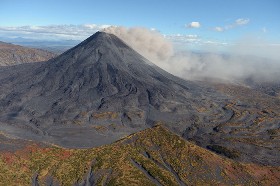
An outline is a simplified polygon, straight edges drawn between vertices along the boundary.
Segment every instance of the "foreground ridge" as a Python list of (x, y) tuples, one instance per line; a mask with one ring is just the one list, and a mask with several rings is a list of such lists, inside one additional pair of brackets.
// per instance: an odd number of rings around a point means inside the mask
[(221, 185), (221, 184), (232, 185), (238, 184), (245, 185), (276, 185), (280, 183), (280, 167), (261, 166), (253, 164), (242, 164), (226, 158), (221, 157), (192, 143), (191, 143), (172, 133), (163, 126), (159, 125), (152, 128), (133, 134), (118, 141), (110, 145), (106, 145), (101, 147), (83, 150), (75, 149), (67, 149), (56, 147), (44, 147), (34, 144), (13, 153), (2, 152), (0, 156), (0, 174), (1, 182), (5, 185), (16, 185), (20, 183), (24, 185), (37, 184), (81, 185), (152, 185), (196, 185), (200, 184)]

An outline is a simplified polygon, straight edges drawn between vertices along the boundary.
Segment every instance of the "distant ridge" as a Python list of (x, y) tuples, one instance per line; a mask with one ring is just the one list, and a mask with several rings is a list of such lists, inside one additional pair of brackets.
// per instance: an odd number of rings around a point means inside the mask
[(35, 62), (46, 61), (56, 56), (56, 55), (50, 52), (44, 50), (31, 48), (21, 46), (3, 42), (0, 41), (0, 66), (7, 66), (25, 63)]

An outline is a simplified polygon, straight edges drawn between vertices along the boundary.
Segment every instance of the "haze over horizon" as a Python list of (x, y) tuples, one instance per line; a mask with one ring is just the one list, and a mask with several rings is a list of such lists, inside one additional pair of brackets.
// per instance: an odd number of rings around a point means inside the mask
[[(118, 36), (147, 58), (162, 68), (178, 76), (188, 79), (198, 79), (207, 77), (224, 79), (224, 80), (244, 78), (249, 78), (256, 75), (266, 79), (277, 79), (279, 70), (280, 48), (280, 25), (279, 21), (280, 15), (280, 4), (278, 0), (242, 1), (223, 1), (219, 0), (209, 1), (168, 1), (164, 2), (158, 1), (123, 1), (119, 2), (113, 1), (107, 2), (86, 0), (77, 2), (73, 1), (47, 1), (49, 2), (31, 0), (27, 3), (17, 0), (13, 1), (0, 1), (0, 36), (1, 40), (16, 38), (49, 41), (76, 40), (81, 41), (98, 31), (104, 30)], [(268, 65), (261, 60), (249, 56), (263, 57), (274, 60)], [(193, 55), (192, 51), (206, 52), (212, 54), (202, 57)], [(227, 54), (246, 57), (234, 57), (226, 58), (219, 54)]]

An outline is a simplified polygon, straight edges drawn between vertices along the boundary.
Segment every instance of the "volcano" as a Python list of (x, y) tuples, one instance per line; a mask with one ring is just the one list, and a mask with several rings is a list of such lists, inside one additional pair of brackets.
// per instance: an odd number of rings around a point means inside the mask
[[(265, 149), (263, 144), (257, 147), (246, 142), (242, 145), (238, 145), (238, 153), (230, 149), (234, 147), (232, 141), (226, 141), (224, 137), (237, 137), (253, 133), (250, 131), (230, 133), (237, 128), (250, 127), (254, 119), (258, 117), (261, 113), (251, 116), (246, 115), (237, 117), (237, 112), (252, 109), (263, 110), (259, 105), (250, 105), (235, 97), (203, 82), (185, 81), (166, 72), (147, 60), (114, 35), (102, 32), (98, 32), (93, 35), (78, 45), (57, 57), (45, 62), (32, 63), (0, 68), (0, 129), (6, 136), (49, 143), (71, 148), (83, 148), (94, 147), (114, 142), (132, 133), (148, 128), (160, 122), (173, 131), (187, 139), (193, 140), (199, 145), (232, 157), (248, 160), (251, 155), (255, 153), (255, 162), (269, 164), (280, 163), (277, 148), (278, 144), (268, 145), (272, 149)], [(277, 118), (264, 128), (257, 128), (258, 135), (265, 133), (266, 139), (270, 139), (266, 131), (275, 129), (279, 124), (278, 115), (267, 110), (262, 113), (269, 118)], [(244, 123), (236, 126), (236, 121)], [(259, 147), (262, 151), (255, 152)]]
[(99, 145), (111, 142), (123, 136), (148, 127), (156, 121), (163, 121), (176, 123), (184, 120), (193, 121), (196, 117), (193, 106), (200, 105), (203, 97), (203, 90), (193, 83), (184, 81), (162, 70), (140, 55), (115, 36), (102, 32), (98, 32), (80, 44), (54, 59), (47, 62), (17, 66), (8, 70), (4, 69), (1, 73), (1, 122), (8, 125), (3, 125), (7, 132), (20, 137), (45, 140), (65, 146), (74, 147)]

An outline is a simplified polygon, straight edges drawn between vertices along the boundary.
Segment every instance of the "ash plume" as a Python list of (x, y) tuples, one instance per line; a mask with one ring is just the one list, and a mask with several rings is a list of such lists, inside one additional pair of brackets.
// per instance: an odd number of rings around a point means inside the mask
[[(197, 53), (189, 51), (185, 51), (175, 52), (172, 42), (166, 39), (163, 35), (156, 31), (140, 27), (128, 28), (116, 26), (112, 26), (104, 29), (105, 32), (114, 34), (120, 38), (142, 55), (163, 69), (179, 77), (190, 80), (200, 80), (209, 79), (217, 81), (238, 82), (248, 79), (252, 79), (255, 81), (278, 81), (280, 78), (280, 62), (277, 58), (278, 53), (269, 48), (271, 50), (265, 50), (266, 46), (262, 48), (254, 46), (250, 40), (251, 45), (245, 45), (246, 41), (245, 40), (228, 49), (231, 51), (227, 54), (219, 54), (218, 52), (212, 51), (208, 53), (205, 52)], [(261, 54), (269, 54), (274, 60), (267, 58), (254, 56), (254, 53)]]
[(155, 31), (149, 30), (145, 28), (139, 27), (129, 28), (112, 26), (107, 28), (106, 27), (103, 31), (113, 34), (117, 36), (124, 41), (134, 49), (142, 55), (151, 61), (157, 64), (157, 62), (164, 61), (168, 60), (173, 55), (173, 48), (172, 43), (167, 40), (159, 33)]

